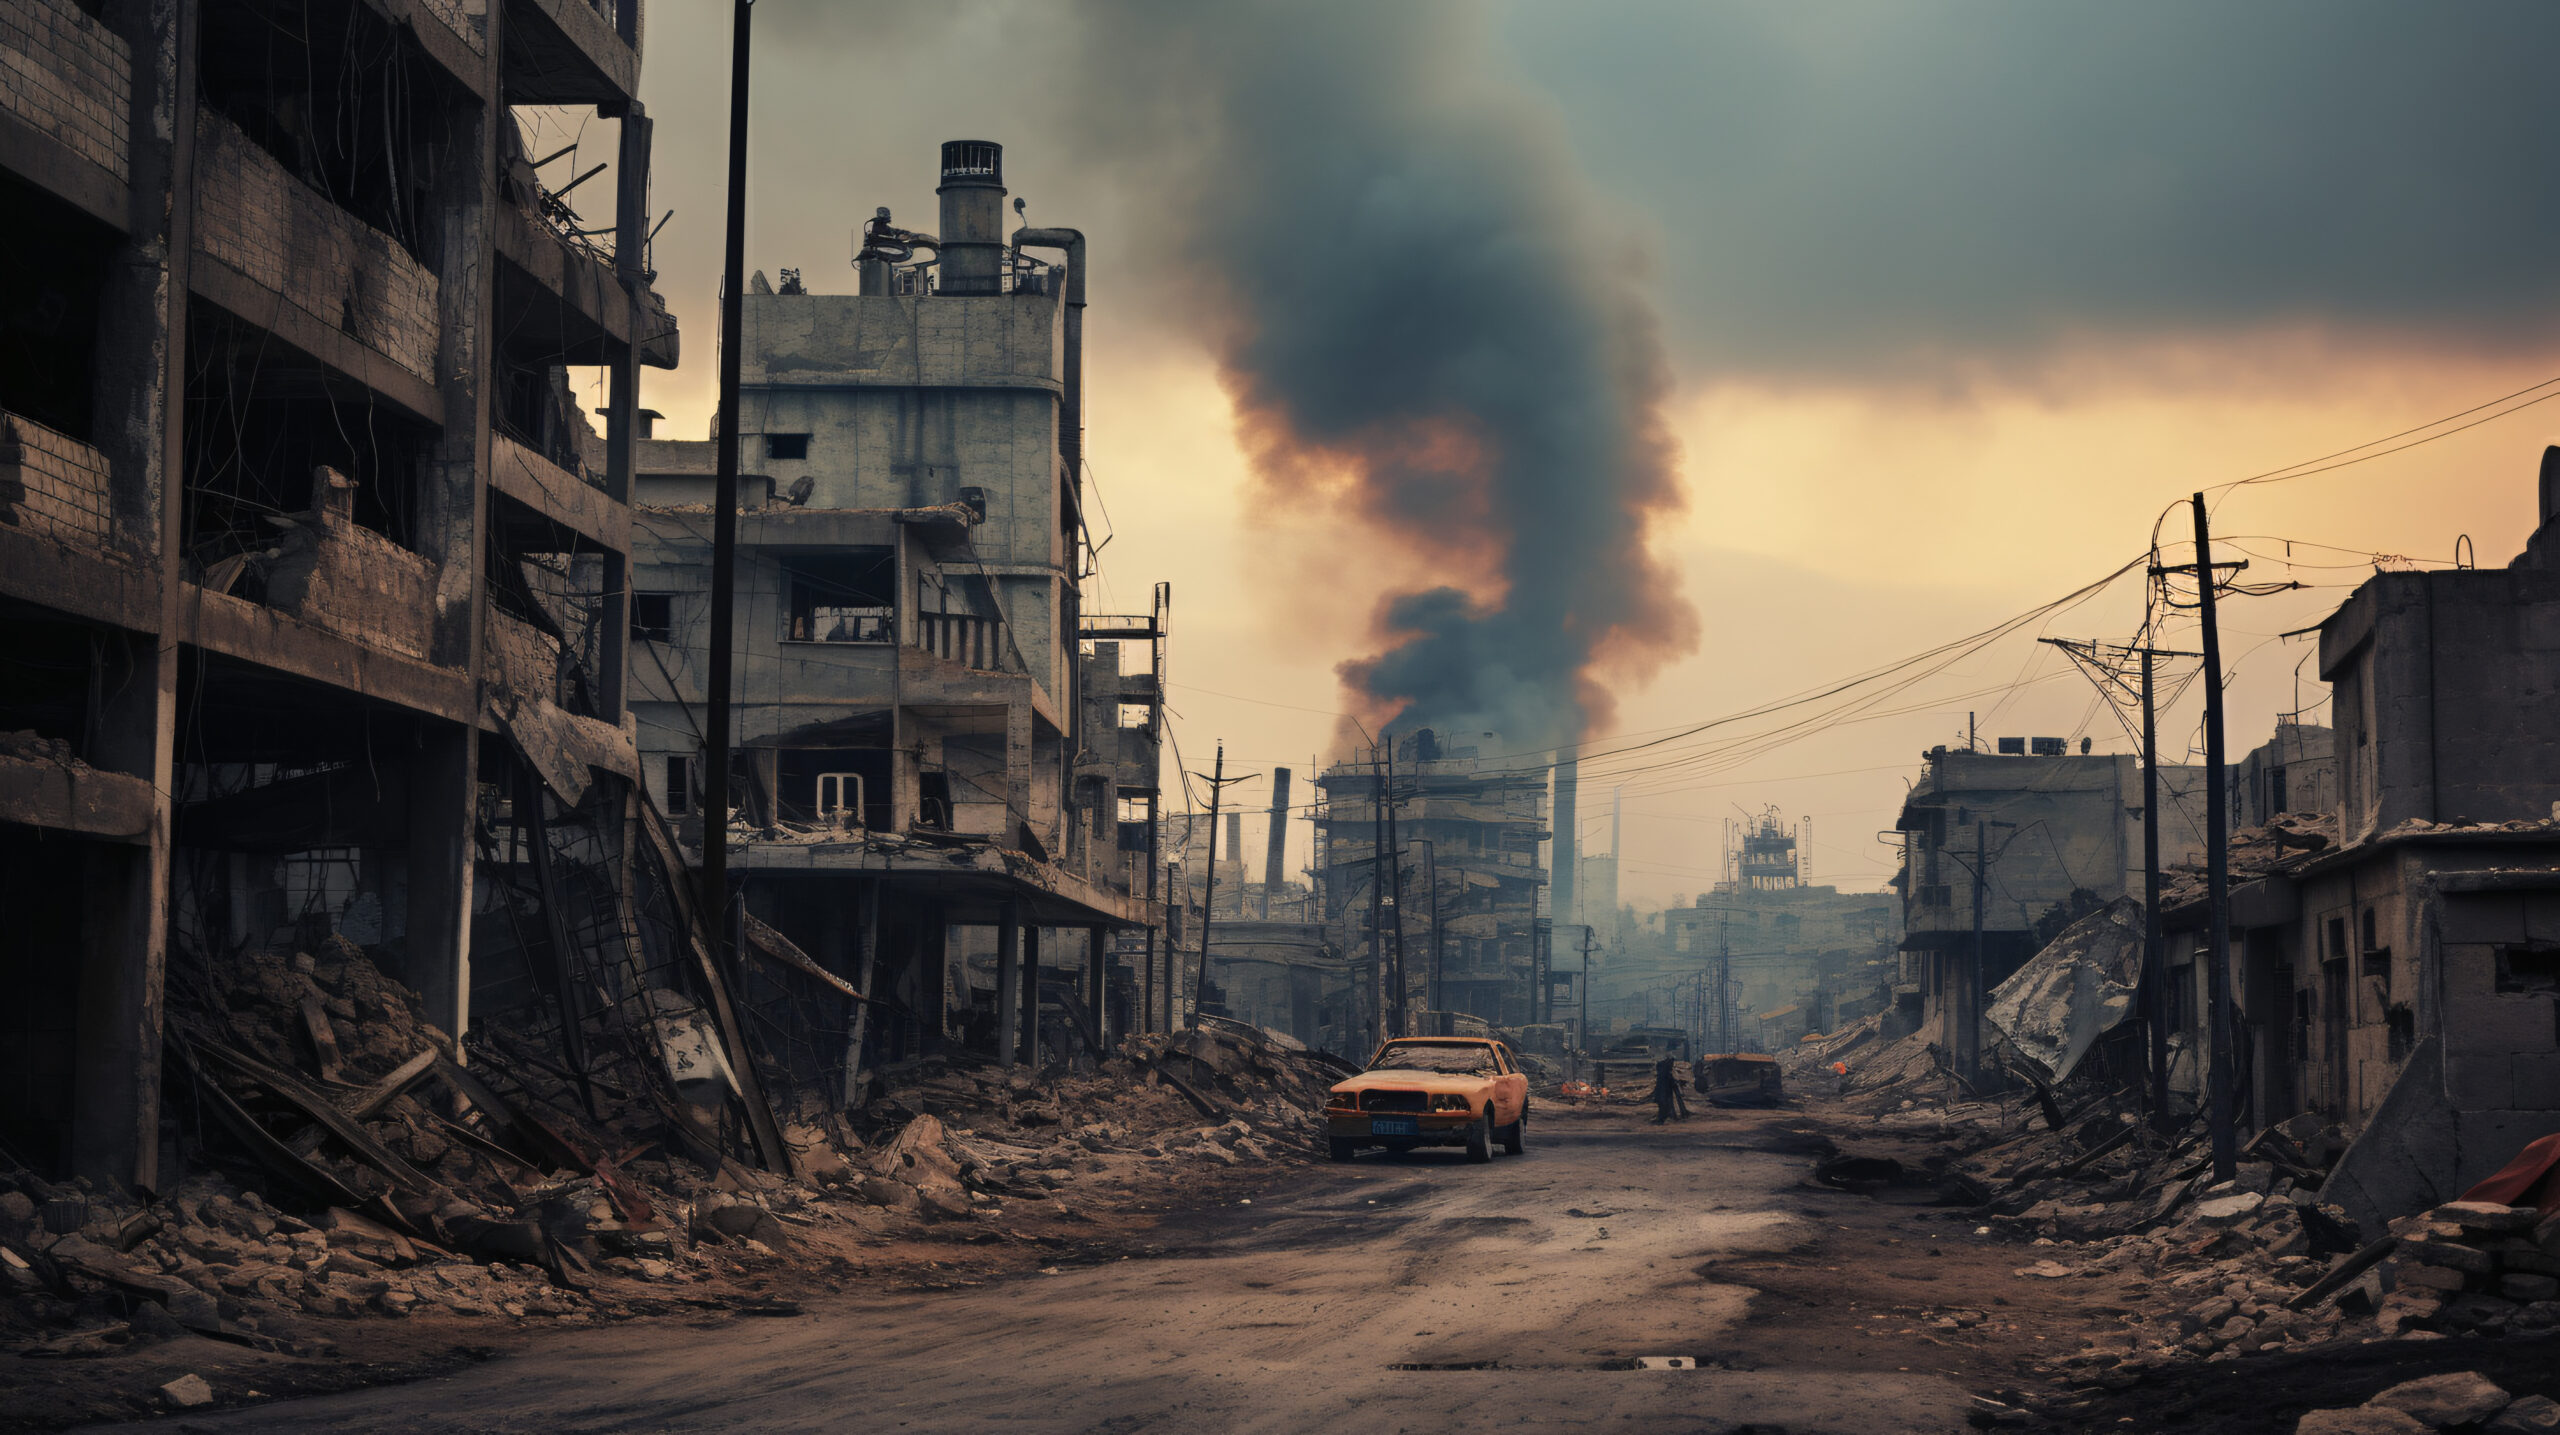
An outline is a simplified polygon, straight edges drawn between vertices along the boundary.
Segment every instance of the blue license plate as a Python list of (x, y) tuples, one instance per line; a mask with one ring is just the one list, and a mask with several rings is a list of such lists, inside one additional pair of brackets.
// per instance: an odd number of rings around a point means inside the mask
[(1409, 1137), (1419, 1135), (1418, 1119), (1410, 1117), (1372, 1117), (1372, 1134), (1381, 1137), (1398, 1136)]

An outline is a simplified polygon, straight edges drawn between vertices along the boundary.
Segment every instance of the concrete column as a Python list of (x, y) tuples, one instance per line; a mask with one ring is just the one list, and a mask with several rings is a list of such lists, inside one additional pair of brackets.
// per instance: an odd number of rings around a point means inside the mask
[[(1006, 717), (1006, 800), (1011, 821), (1027, 828), (1030, 824), (1032, 807), (1031, 776), (1034, 758), (1032, 711), (1027, 702), (1008, 705)], [(1004, 845), (1018, 845), (1020, 838), (1008, 831)]]
[(999, 921), (997, 963), (997, 1021), (996, 1046), (1000, 1066), (1010, 1069), (1016, 1062), (1016, 1035), (1019, 1025), (1020, 989), (1019, 980), (1021, 929), (1017, 907), (1009, 902), (1004, 907)]
[(1041, 1063), (1039, 1005), (1041, 927), (1029, 924), (1023, 930), (1022, 993), (1023, 1023), (1022, 1044), (1024, 1061), (1035, 1068)]
[(921, 1055), (940, 1051), (948, 1031), (948, 917), (939, 904), (925, 908), (920, 922), (920, 957), (925, 966), (918, 992), (919, 1044)]
[(421, 742), (409, 763), (408, 918), (403, 978), (422, 995), (426, 1019), (458, 1039), (467, 1028), (471, 979), (469, 943), (474, 871), (474, 838), (478, 812), (477, 770), (480, 735), (476, 726), (422, 722)]
[(170, 807), (174, 702), (164, 695), (162, 676), (174, 688), (175, 648), (136, 634), (111, 640), (99, 675), (104, 699), (95, 715), (89, 758), (98, 767), (151, 778), (158, 794), (151, 833), (140, 845), (90, 844), (84, 860), (81, 971), (76, 1017), (72, 1169), (78, 1174), (149, 1189), (157, 1189), (166, 933), (169, 921)]
[[(857, 896), (856, 926), (859, 957), (851, 982), (866, 999), (876, 995), (877, 958), (880, 933), (880, 894), (878, 880), (863, 881)], [(863, 1049), (869, 1026), (870, 1004), (866, 1001), (854, 1001), (845, 1059), (844, 1104), (849, 1109), (860, 1102)]]
[(1106, 993), (1108, 929), (1097, 925), (1088, 928), (1089, 948), (1086, 979), (1087, 996), (1095, 1035), (1107, 1046), (1109, 1042)]

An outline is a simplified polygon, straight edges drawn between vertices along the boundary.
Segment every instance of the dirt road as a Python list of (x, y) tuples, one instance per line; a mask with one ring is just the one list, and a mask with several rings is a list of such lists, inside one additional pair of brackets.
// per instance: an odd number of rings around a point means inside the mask
[[(1366, 1156), (1349, 1167), (1290, 1168), (1250, 1198), (1181, 1217), (1153, 1250), (957, 1291), (811, 1302), (797, 1318), (629, 1326), (557, 1336), (441, 1378), (165, 1421), (184, 1430), (544, 1432), (895, 1429), (918, 1431), (1471, 1431), (1578, 1424), (1661, 1431), (1955, 1431), (1969, 1394), (1989, 1388), (2029, 1335), (1995, 1319), (1970, 1349), (1929, 1325), (1931, 1281), (2014, 1262), (2014, 1252), (1956, 1247), (1969, 1230), (1804, 1185), (1812, 1139), (1784, 1113), (1715, 1115), (1661, 1129), (1620, 1113), (1540, 1112), (1527, 1154), (1473, 1167), (1456, 1151)], [(1693, 1356), (1697, 1371), (1627, 1369), (1643, 1356)], [(1731, 1272), (1765, 1272), (1784, 1295), (1756, 1289)]]

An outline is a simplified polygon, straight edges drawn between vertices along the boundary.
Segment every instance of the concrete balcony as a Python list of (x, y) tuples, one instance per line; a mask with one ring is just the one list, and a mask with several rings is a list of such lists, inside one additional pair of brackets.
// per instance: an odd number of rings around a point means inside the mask
[(0, 411), (0, 524), (74, 547), (99, 551), (110, 546), (114, 536), (108, 462), (100, 451), (22, 416)]
[(521, 207), (501, 204), (493, 210), (496, 247), (508, 269), (501, 276), (499, 299), (503, 322), (514, 341), (541, 347), (571, 366), (608, 364), (622, 348), (637, 343), (644, 366), (673, 369), (680, 355), (680, 334), (660, 295), (645, 287), (636, 306), (616, 275), (609, 252), (570, 237)]
[(75, 759), (0, 751), (0, 822), (123, 841), (148, 842), (154, 829), (158, 801), (148, 779), (99, 770)]
[(575, 534), (582, 544), (613, 552), (628, 552), (632, 520), (629, 507), (610, 498), (604, 492), (504, 434), (492, 434), (490, 481), (496, 492)]
[(200, 261), (191, 266), (193, 291), (242, 322), (267, 331), (320, 364), (366, 387), (425, 421), (441, 423), (444, 409), (436, 389), (439, 280), (392, 238), (361, 222), (297, 179), (226, 119), (208, 109), (199, 111), (194, 245)]
[(637, 95), (642, 35), (641, 0), (508, 0), (503, 11), (508, 34), (504, 53), (508, 99), (511, 104), (610, 105)]
[(125, 227), (132, 69), (129, 47), (124, 40), (70, 0), (0, 0), (0, 165), (118, 229)]

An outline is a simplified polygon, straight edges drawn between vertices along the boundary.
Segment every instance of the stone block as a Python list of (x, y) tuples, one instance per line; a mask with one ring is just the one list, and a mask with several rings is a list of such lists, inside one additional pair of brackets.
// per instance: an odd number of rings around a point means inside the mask
[(2403, 1240), (2394, 1257), (2401, 1263), (2449, 1268), (2466, 1275), (2489, 1276), (2497, 1270), (2497, 1258), (2487, 1251), (2449, 1240)]
[(2560, 1402), (2544, 1395), (2526, 1395), (2512, 1402), (2483, 1426), (2484, 1435), (2549, 1435), (2560, 1430)]
[(2471, 1050), (2466, 1048), (2449, 1052), (2445, 1060), (2445, 1083), (2447, 1099), (2456, 1107), (2467, 1110), (2503, 1109), (2511, 1104), (2514, 1092), (2511, 1053), (2505, 1049)]
[(2393, 1289), (2430, 1289), (2449, 1293), (2463, 1290), (2468, 1279), (2462, 1271), (2448, 1267), (2414, 1263), (2392, 1262), (2386, 1277)]
[(2513, 1301), (2528, 1303), (2560, 1299), (2560, 1280), (2546, 1275), (2527, 1273), (2514, 1273), (2502, 1277), (2498, 1283), (2498, 1293)]
[(2344, 1409), (2308, 1412), (2299, 1419), (2295, 1435), (2428, 1435), (2429, 1428), (2403, 1412), (2369, 1407), (2352, 1407)]
[(2396, 1410), (2408, 1415), (2430, 1428), (2475, 1424), (2502, 1410), (2511, 1401), (2507, 1391), (2475, 1372), (2453, 1372), (2405, 1382), (2382, 1391), (2366, 1403), (2366, 1407)]
[(2511, 1206), (2488, 1202), (2456, 1201), (2439, 1205), (2427, 1213), (2430, 1220), (2452, 1222), (2467, 1231), (2490, 1235), (2513, 1235), (2532, 1231), (2540, 1220), (2539, 1210), (2530, 1206)]

